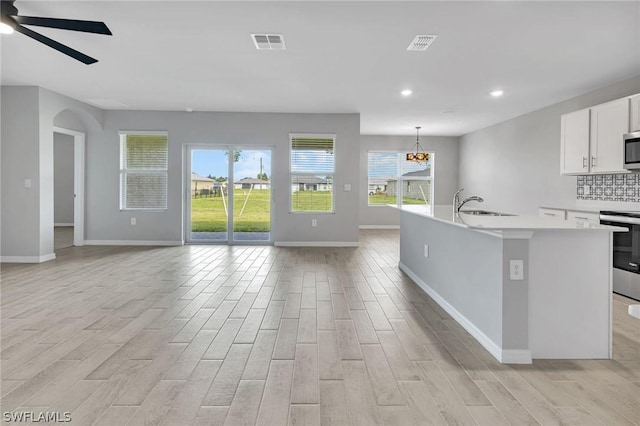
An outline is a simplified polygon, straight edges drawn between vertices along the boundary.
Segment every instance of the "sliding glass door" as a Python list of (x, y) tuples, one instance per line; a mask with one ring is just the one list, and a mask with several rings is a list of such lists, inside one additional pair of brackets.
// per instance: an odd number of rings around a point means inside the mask
[(233, 152), (237, 159), (233, 164), (233, 174), (234, 178), (233, 193), (233, 241), (270, 241), (271, 221), (271, 150), (237, 150)]
[(271, 219), (272, 203), (271, 180), (271, 149), (244, 149), (238, 146), (219, 148), (212, 146), (200, 146), (188, 148), (189, 190), (189, 199), (187, 205), (187, 242), (196, 243), (271, 243)]

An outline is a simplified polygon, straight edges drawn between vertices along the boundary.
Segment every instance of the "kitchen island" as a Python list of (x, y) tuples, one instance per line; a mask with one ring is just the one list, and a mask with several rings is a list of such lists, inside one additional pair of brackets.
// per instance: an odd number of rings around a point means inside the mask
[(612, 233), (621, 228), (534, 216), (488, 216), (463, 213), (453, 214), (452, 206), (390, 206), (401, 210), (400, 247), (400, 268), (469, 332), (499, 361), (505, 363), (529, 363), (535, 358), (574, 359), (611, 358), (611, 299)]

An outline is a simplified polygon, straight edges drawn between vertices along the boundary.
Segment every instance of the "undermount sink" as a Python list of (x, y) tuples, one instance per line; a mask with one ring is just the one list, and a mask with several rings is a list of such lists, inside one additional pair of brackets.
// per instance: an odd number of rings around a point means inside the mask
[(484, 210), (460, 210), (460, 213), (470, 214), (473, 215), (494, 216), (514, 216), (511, 214), (503, 213)]

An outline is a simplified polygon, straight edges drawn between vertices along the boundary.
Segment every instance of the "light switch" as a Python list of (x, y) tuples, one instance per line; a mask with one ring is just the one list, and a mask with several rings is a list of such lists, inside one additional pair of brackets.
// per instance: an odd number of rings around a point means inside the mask
[(31, 188), (32, 182), (31, 184), (31, 179), (28, 179), (28, 178), (24, 180), (24, 187), (27, 188)]
[(351, 184), (344, 184), (344, 191), (347, 192), (351, 191)]

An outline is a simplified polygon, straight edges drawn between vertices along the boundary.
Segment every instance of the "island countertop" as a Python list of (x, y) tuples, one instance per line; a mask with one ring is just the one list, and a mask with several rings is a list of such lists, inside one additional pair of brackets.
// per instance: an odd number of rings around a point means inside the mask
[(488, 231), (549, 230), (596, 230), (620, 232), (626, 231), (626, 228), (607, 225), (594, 224), (571, 220), (563, 220), (542, 216), (518, 216), (514, 215), (502, 216), (475, 215), (462, 212), (454, 215), (452, 205), (404, 205), (400, 207), (390, 204), (387, 206), (409, 213), (462, 227)]
[(404, 205), (400, 209), (400, 269), (406, 274), (499, 361), (505, 363), (530, 363), (532, 359), (606, 359), (611, 357), (611, 281), (613, 241), (612, 233), (624, 228), (537, 216), (489, 216), (464, 213), (453, 214), (452, 205)]

